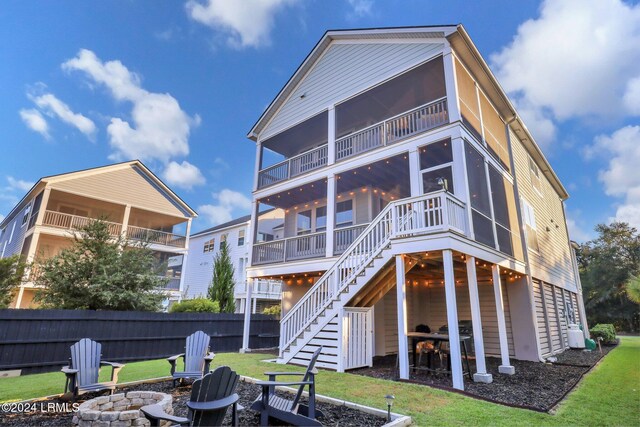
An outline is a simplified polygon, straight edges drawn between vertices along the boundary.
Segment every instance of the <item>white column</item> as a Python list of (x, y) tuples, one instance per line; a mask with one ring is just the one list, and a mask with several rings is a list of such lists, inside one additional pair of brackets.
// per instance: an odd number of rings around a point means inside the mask
[(420, 187), (420, 182), (421, 178), (420, 173), (419, 154), (417, 148), (412, 148), (409, 152), (409, 158), (410, 186), (410, 193), (411, 197), (416, 197), (421, 195)]
[(24, 285), (19, 286), (19, 290), (14, 308), (17, 309), (22, 308), (20, 307), (24, 292)]
[(254, 187), (254, 191), (258, 189), (259, 179), (259, 173), (261, 168), (262, 162), (262, 156), (263, 150), (262, 145), (260, 141), (259, 141), (257, 142), (256, 143), (256, 151), (255, 166)]
[(449, 340), (451, 365), (453, 385), (454, 389), (464, 390), (460, 342), (458, 324), (457, 303), (455, 287), (455, 280), (453, 264), (453, 255), (451, 250), (443, 250), (443, 257), (445, 289), (445, 293), (447, 313), (447, 319)]
[(333, 105), (328, 108), (328, 151), (327, 149), (328, 155), (328, 165), (331, 165), (335, 163), (335, 109)]
[(43, 196), (41, 200), (40, 206), (36, 220), (35, 224), (38, 225), (42, 225), (45, 213), (48, 207), (48, 203), (50, 196), (51, 188), (46, 187), (43, 191)]
[(259, 218), (258, 214), (259, 204), (257, 200), (253, 200), (252, 203), (251, 214), (251, 218), (250, 222), (248, 226), (248, 231), (247, 236), (249, 244), (248, 256), (246, 268), (252, 265), (253, 247), (256, 242), (258, 231), (258, 225)]
[(396, 255), (396, 281), (397, 303), (397, 316), (398, 338), (398, 347), (399, 377), (402, 379), (409, 379), (408, 341), (407, 334), (406, 301), (406, 291), (405, 270), (404, 259), (402, 255)]
[(253, 298), (252, 301), (252, 313), (255, 314), (257, 309), (257, 298)]
[(473, 379), (475, 382), (492, 383), (492, 375), (486, 372), (485, 358), (480, 305), (475, 262), (475, 258), (467, 255), (466, 262), (466, 266), (468, 283), (470, 300), (471, 317), (473, 329), (473, 334), (476, 362), (476, 373), (473, 374)]
[(252, 297), (253, 289), (254, 279), (247, 281), (246, 297), (244, 305), (245, 309), (244, 314), (243, 341), (242, 348), (240, 349), (240, 353), (245, 353), (249, 351), (249, 344), (250, 328), (251, 316), (250, 305)]
[(326, 257), (333, 257), (334, 253), (334, 240), (335, 218), (335, 210), (336, 188), (335, 175), (331, 175), (327, 177), (327, 215), (326, 238)]
[(444, 50), (443, 60), (445, 79), (445, 83), (447, 95), (447, 104), (449, 117), (451, 122), (459, 121), (461, 118), (460, 114), (459, 101), (457, 93), (457, 86), (455, 74), (454, 58), (450, 46), (447, 45)]
[(122, 221), (121, 231), (121, 235), (123, 239), (127, 239), (127, 229), (129, 222), (130, 217), (131, 205), (127, 204), (125, 207), (125, 209)]
[(506, 323), (504, 315), (504, 307), (501, 283), (500, 278), (500, 267), (495, 264), (492, 267), (492, 276), (494, 291), (496, 307), (498, 326), (499, 337), (501, 357), (501, 364), (499, 367), (499, 372), (504, 374), (513, 375), (515, 372), (515, 368), (510, 365), (508, 343), (506, 329)]

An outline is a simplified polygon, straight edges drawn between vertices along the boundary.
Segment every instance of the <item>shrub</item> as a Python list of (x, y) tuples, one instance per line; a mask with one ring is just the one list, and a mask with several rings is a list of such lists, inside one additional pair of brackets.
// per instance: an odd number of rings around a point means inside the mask
[(598, 324), (589, 330), (593, 340), (600, 338), (604, 344), (616, 344), (616, 331), (614, 325), (610, 324)]
[(206, 298), (194, 298), (196, 299), (186, 300), (172, 305), (169, 311), (172, 313), (189, 312), (201, 312), (220, 313), (220, 304), (216, 301), (212, 301)]
[(278, 304), (264, 309), (263, 312), (263, 314), (268, 315), (280, 316), (281, 314), (281, 305)]

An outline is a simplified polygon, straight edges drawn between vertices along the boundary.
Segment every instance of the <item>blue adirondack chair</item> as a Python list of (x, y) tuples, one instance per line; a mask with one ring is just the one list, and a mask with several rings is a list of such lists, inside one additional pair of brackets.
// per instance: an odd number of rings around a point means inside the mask
[(191, 396), (187, 404), (189, 412), (189, 418), (177, 417), (166, 413), (160, 405), (153, 405), (143, 406), (140, 410), (150, 422), (150, 427), (160, 426), (163, 420), (179, 425), (200, 426), (221, 426), (229, 406), (232, 406), (232, 422), (233, 426), (238, 426), (238, 411), (243, 408), (238, 404), (239, 398), (236, 389), (239, 379), (239, 375), (227, 366), (221, 366), (214, 371), (193, 382)]
[[(197, 331), (186, 338), (186, 343), (185, 352), (171, 357), (167, 359), (171, 366), (171, 374), (173, 378), (174, 387), (176, 382), (188, 378), (200, 378), (209, 371), (209, 367), (211, 362), (216, 355), (209, 351), (210, 337), (205, 333), (201, 331)], [(184, 361), (184, 371), (177, 371), (177, 360), (182, 357)]]
[[(126, 365), (105, 361), (101, 361), (101, 344), (88, 338), (84, 338), (70, 347), (71, 355), (68, 366), (63, 367), (61, 371), (66, 375), (65, 393), (70, 391), (74, 398), (83, 393), (93, 391), (110, 390), (112, 394), (117, 382), (118, 373)], [(111, 376), (111, 380), (107, 382), (98, 382), (99, 374), (101, 366), (110, 366), (112, 369)]]

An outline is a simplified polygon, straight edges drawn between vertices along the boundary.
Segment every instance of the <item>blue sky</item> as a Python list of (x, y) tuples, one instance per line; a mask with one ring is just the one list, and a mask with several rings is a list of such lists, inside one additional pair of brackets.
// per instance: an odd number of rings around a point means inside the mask
[(593, 225), (616, 218), (640, 225), (640, 5), (616, 0), (481, 1), (269, 0), (107, 1), (3, 1), (0, 5), (0, 120), (2, 151), (0, 158), (0, 215), (6, 214), (37, 178), (139, 157), (201, 215), (191, 228), (196, 231), (248, 212), (255, 153), (254, 145), (244, 135), (325, 31), (330, 29), (463, 23), (479, 49), (510, 95), (572, 197), (566, 205), (572, 237), (580, 241), (593, 237)]

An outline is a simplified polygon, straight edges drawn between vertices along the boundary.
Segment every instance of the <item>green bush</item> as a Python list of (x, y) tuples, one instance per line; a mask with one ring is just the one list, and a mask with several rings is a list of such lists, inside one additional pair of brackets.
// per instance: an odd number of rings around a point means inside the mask
[(279, 304), (264, 309), (262, 313), (266, 315), (270, 315), (279, 316), (281, 315), (281, 305)]
[(592, 338), (592, 339), (596, 340), (599, 338), (601, 338), (603, 344), (616, 344), (616, 331), (614, 325), (610, 324), (598, 324), (589, 330)]
[(220, 304), (216, 301), (212, 301), (206, 298), (194, 298), (196, 299), (186, 300), (172, 305), (169, 311), (172, 313), (189, 312), (201, 312), (220, 313)]

